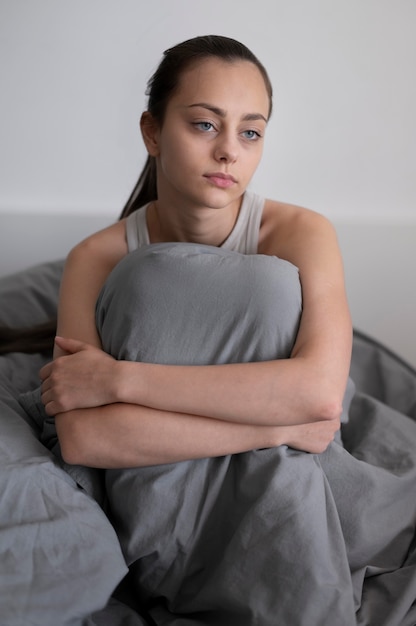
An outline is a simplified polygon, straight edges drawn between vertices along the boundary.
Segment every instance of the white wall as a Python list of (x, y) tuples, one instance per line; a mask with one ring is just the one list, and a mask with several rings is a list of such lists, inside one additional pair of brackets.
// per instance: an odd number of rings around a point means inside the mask
[[(0, 0), (0, 253), (0, 273), (26, 262), (64, 251), (69, 241), (97, 223), (103, 224), (116, 218), (136, 179), (145, 157), (137, 124), (145, 102), (144, 85), (160, 59), (164, 49), (188, 37), (209, 33), (223, 34), (243, 40), (267, 66), (275, 89), (274, 114), (268, 130), (265, 157), (253, 184), (265, 195), (307, 206), (328, 215), (334, 222), (351, 224), (347, 237), (341, 237), (346, 256), (346, 273), (353, 282), (354, 320), (371, 333), (380, 312), (377, 302), (392, 291), (399, 304), (388, 314), (388, 322), (377, 330), (391, 347), (406, 351), (416, 364), (416, 342), (412, 319), (416, 319), (412, 283), (416, 254), (412, 244), (416, 222), (416, 4), (415, 0), (216, 0), (205, 3), (183, 0)], [(394, 269), (375, 285), (379, 297), (368, 289), (368, 275), (357, 272), (355, 246), (376, 280), (388, 255)], [(48, 228), (40, 218), (42, 233), (36, 230), (37, 215), (54, 215), (49, 236), (57, 239), (48, 249)], [(371, 233), (407, 234), (403, 247), (400, 240), (389, 246), (389, 237), (372, 239)], [(70, 216), (85, 215), (84, 226), (71, 228)], [(394, 336), (401, 326), (400, 342)], [(21, 231), (15, 224), (21, 218)]]
[(117, 213), (135, 181), (144, 156), (137, 124), (144, 102), (145, 83), (166, 48), (187, 37), (212, 32), (236, 37), (248, 44), (268, 68), (275, 88), (275, 113), (270, 125), (265, 158), (256, 180), (266, 195), (309, 206), (332, 217), (352, 215), (375, 218), (407, 217), (415, 220), (416, 176), (416, 77), (416, 1), (410, 0), (211, 0), (207, 4), (186, 0), (0, 0), (0, 82), (1, 88), (0, 143), (0, 211)]

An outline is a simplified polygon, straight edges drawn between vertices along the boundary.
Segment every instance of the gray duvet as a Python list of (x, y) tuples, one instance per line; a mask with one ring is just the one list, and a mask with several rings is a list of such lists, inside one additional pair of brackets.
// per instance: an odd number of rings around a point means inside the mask
[[(203, 626), (416, 626), (416, 373), (386, 349), (356, 332), (350, 380), (345, 396), (342, 430), (323, 455), (310, 455), (284, 446), (235, 455), (139, 469), (98, 471), (63, 465), (52, 421), (45, 419), (39, 399), (37, 372), (44, 359), (39, 355), (11, 355), (0, 359), (1, 484), (0, 529), (0, 624), (6, 626), (28, 625), (57, 626)], [(301, 315), (301, 292), (297, 268), (279, 258), (245, 256), (193, 244), (160, 244), (131, 253), (112, 272), (97, 302), (97, 323), (105, 349), (118, 358), (170, 363), (217, 363), (289, 357)], [(24, 280), (37, 284), (50, 265), (0, 283), (0, 321), (5, 321), (23, 293), (10, 287)], [(42, 294), (44, 309), (55, 306), (61, 265), (57, 264)], [(25, 296), (39, 304), (39, 294), (28, 291)], [(11, 308), (2, 312), (4, 294)], [(35, 309), (35, 318), (51, 311)]]

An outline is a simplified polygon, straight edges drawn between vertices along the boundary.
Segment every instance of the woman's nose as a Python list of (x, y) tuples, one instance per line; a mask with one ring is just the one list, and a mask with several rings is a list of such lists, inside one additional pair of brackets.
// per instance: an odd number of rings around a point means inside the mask
[(236, 161), (238, 156), (238, 147), (235, 139), (225, 135), (219, 138), (215, 148), (215, 157), (217, 161), (222, 161), (227, 163)]

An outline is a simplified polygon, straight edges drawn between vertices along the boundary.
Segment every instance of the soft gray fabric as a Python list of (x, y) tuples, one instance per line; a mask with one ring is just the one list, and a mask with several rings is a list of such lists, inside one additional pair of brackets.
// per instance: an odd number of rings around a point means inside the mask
[(29, 326), (44, 322), (56, 316), (58, 293), (64, 261), (60, 258), (59, 260), (43, 263), (1, 278), (0, 283), (0, 325), (15, 327)]
[[(283, 447), (224, 457), (139, 469), (107, 471), (106, 485), (114, 523), (130, 571), (123, 597), (133, 605), (138, 596), (156, 624), (170, 625), (260, 626), (350, 626), (354, 625), (403, 626), (416, 622), (416, 572), (413, 542), (416, 513), (416, 427), (413, 421), (371, 397), (354, 392), (350, 384), (343, 409), (346, 417), (351, 399), (350, 421), (345, 426), (345, 447), (334, 442), (323, 455), (311, 455)], [(108, 279), (97, 304), (97, 323), (105, 348), (116, 357), (167, 363), (216, 363), (288, 357), (295, 337), (301, 308), (300, 287), (296, 268), (279, 259), (259, 256), (249, 257), (190, 244), (154, 245), (127, 256)]]
[[(38, 439), (44, 424), (36, 422), (36, 411), (26, 412), (19, 400), (21, 392), (39, 387), (38, 371), (46, 361), (43, 355), (15, 353), (0, 357), (0, 622), (2, 626), (84, 626), (84, 617), (104, 607), (114, 589), (126, 573), (126, 567), (115, 532), (99, 505), (79, 488), (54, 456)], [(4, 278), (0, 279), (0, 324), (13, 325), (30, 325), (45, 321), (56, 313), (58, 291), (63, 262), (58, 261), (40, 265)], [(40, 410), (35, 404), (39, 394), (35, 390), (30, 408)]]
[[(354, 626), (415, 626), (416, 562), (414, 533), (415, 513), (415, 433), (416, 373), (379, 344), (356, 332), (351, 371), (357, 390), (350, 384), (344, 405), (343, 445), (332, 444), (325, 455), (311, 455), (284, 448), (145, 469), (106, 472), (114, 523), (130, 565), (130, 572), (111, 599), (112, 590), (126, 571), (116, 538), (101, 510), (67, 476), (56, 459), (37, 439), (41, 431), (48, 446), (54, 441), (53, 424), (38, 424), (32, 419), (39, 414), (38, 370), (45, 361), (40, 355), (13, 354), (0, 358), (0, 591), (0, 616), (7, 626), (82, 626), (143, 626), (161, 624), (172, 626), (199, 626), (203, 624), (250, 626)], [(231, 280), (225, 275), (222, 255), (214, 256), (208, 273), (193, 263), (193, 285), (185, 308), (188, 279), (176, 263), (179, 248), (140, 282), (139, 310), (134, 281), (122, 271), (107, 283), (96, 314), (105, 324), (105, 312), (115, 320), (115, 327), (106, 326), (106, 339), (118, 349), (134, 350), (134, 342), (142, 341), (140, 357), (176, 359), (204, 361), (206, 349), (214, 351), (214, 358), (233, 358), (232, 337), (242, 338), (253, 308), (260, 316), (244, 344), (255, 359), (257, 341), (269, 352), (262, 335), (266, 325), (275, 324), (279, 339), (271, 337), (275, 347), (289, 352), (297, 322), (289, 330), (281, 316), (299, 314), (300, 294), (296, 268), (278, 260), (267, 261), (259, 273), (283, 272), (284, 289), (278, 280), (276, 299), (268, 292), (268, 277), (259, 285), (255, 267)], [(62, 262), (41, 265), (0, 281), (0, 322), (39, 322), (55, 312)], [(166, 277), (181, 282), (184, 299), (166, 299)], [(123, 340), (125, 314), (135, 300), (130, 330), (134, 335), (132, 344)], [(224, 320), (228, 344), (214, 349), (217, 333), (222, 333)], [(145, 605), (151, 595), (157, 596), (150, 609), (154, 621), (146, 616)], [(277, 310), (262, 314), (260, 302), (263, 298)], [(34, 389), (26, 397), (28, 414), (19, 401), (19, 393)], [(124, 268), (135, 272), (137, 258), (129, 257)], [(194, 353), (188, 315), (197, 334)], [(219, 286), (221, 297), (214, 297), (223, 275), (229, 286)], [(140, 301), (152, 297), (153, 306)], [(256, 284), (256, 299), (249, 297)], [(199, 259), (204, 267), (208, 256)], [(140, 331), (146, 309), (146, 323)]]
[(106, 502), (104, 480), (104, 474), (102, 470), (95, 468), (85, 467), (78, 465), (71, 465), (65, 462), (62, 457), (60, 445), (56, 430), (54, 417), (47, 414), (41, 399), (41, 386), (39, 385), (34, 388), (19, 395), (19, 402), (25, 411), (25, 415), (29, 416), (36, 426), (39, 440), (52, 452), (59, 461), (63, 468), (84, 491), (100, 504), (103, 508)]
[(265, 255), (245, 255), (209, 246), (189, 244), (158, 244), (143, 247), (126, 256), (113, 271), (100, 295), (97, 305), (97, 324), (105, 350), (121, 359), (163, 363), (208, 364), (272, 359), (279, 355), (289, 355), (294, 342), (301, 314), (301, 292), (297, 268), (286, 261)]
[[(17, 392), (10, 390), (7, 380), (14, 367), (20, 376), (23, 359), (17, 359), (0, 356), (0, 623), (5, 626), (82, 626), (82, 617), (105, 606), (109, 597), (127, 571), (117, 537), (99, 505), (82, 491), (62, 468), (54, 455), (40, 443), (17, 398)], [(40, 364), (40, 358), (34, 359), (32, 354), (31, 365)]]
[[(15, 353), (3, 358), (5, 378), (0, 380), (9, 388), (11, 393), (20, 392), (19, 401), (24, 410), (22, 416), (34, 430), (40, 441), (57, 457), (64, 468), (79, 485), (100, 504), (104, 504), (105, 496), (103, 486), (102, 472), (95, 469), (68, 465), (62, 461), (59, 443), (56, 433), (54, 419), (46, 414), (40, 396), (40, 380), (37, 372), (46, 361), (40, 354), (28, 355)], [(12, 327), (30, 327), (56, 317), (59, 289), (64, 263), (63, 258), (33, 266), (0, 279), (0, 325)]]

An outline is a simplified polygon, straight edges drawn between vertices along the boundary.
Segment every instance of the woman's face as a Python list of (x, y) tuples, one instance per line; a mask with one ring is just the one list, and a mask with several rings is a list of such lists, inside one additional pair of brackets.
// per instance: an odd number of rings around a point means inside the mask
[(207, 59), (190, 68), (182, 76), (180, 84), (169, 102), (162, 127), (155, 131), (152, 149), (158, 165), (158, 201), (189, 208), (203, 207), (212, 208), (221, 208), (240, 200), (259, 163), (262, 153), (270, 103), (263, 77), (255, 65), (247, 61), (227, 62), (216, 59)]

